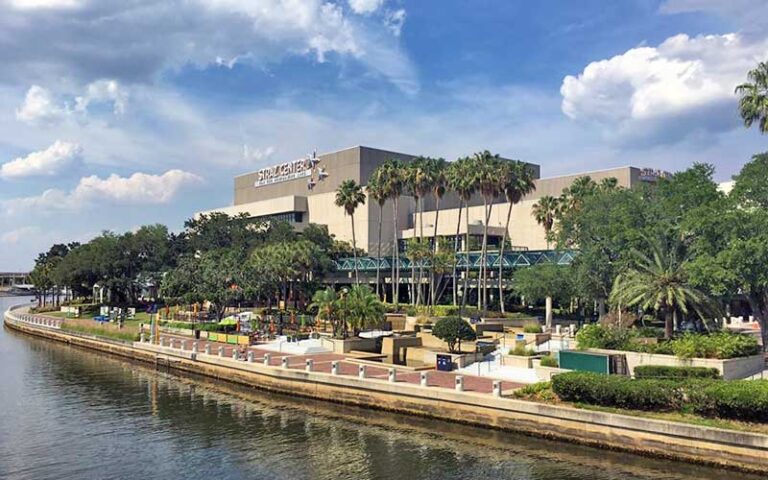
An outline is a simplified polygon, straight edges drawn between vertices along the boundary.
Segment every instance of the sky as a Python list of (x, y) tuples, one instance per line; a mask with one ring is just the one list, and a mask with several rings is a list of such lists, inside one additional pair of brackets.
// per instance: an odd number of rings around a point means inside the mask
[(105, 230), (121, 232), (158, 222), (178, 231), (195, 212), (232, 204), (233, 176), (266, 166), (356, 145), (452, 159), (486, 149), (507, 157), (540, 164), (545, 177), (630, 165), (676, 171), (701, 161), (715, 164), (717, 180), (728, 180), (753, 154), (766, 150), (766, 138), (740, 124), (733, 89), (758, 62), (768, 59), (768, 2), (762, 0), (187, 0), (0, 0), (0, 271), (30, 269), (37, 254), (56, 242), (85, 241)]

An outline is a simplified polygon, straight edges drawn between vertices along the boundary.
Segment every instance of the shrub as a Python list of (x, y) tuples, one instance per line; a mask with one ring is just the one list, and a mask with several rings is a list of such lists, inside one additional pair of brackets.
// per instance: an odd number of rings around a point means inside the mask
[(537, 355), (537, 352), (533, 350), (526, 348), (523, 344), (518, 344), (513, 348), (509, 350), (509, 355), (524, 356), (533, 356)]
[(457, 347), (460, 351), (461, 345), (461, 341), (470, 341), (476, 339), (476, 333), (466, 321), (459, 317), (446, 317), (437, 321), (432, 329), (432, 334), (447, 343), (449, 352), (453, 353), (457, 351)]
[(524, 325), (523, 329), (524, 333), (541, 333), (541, 326), (538, 324), (530, 323), (525, 325)]
[(729, 332), (718, 332), (706, 335), (688, 333), (679, 338), (669, 342), (675, 355), (681, 358), (708, 358), (727, 359), (755, 355), (761, 351), (756, 338), (752, 336)]
[(631, 340), (637, 337), (636, 331), (624, 328), (613, 328), (605, 327), (599, 324), (590, 324), (583, 327), (578, 331), (576, 337), (579, 349), (595, 348), (600, 349), (621, 349), (627, 345)]
[(768, 380), (740, 380), (738, 381), (714, 381), (707, 384), (700, 385), (700, 388), (694, 389), (690, 392), (690, 398), (696, 412), (703, 415), (747, 421), (768, 422)]
[(648, 326), (637, 327), (636, 331), (638, 336), (644, 338), (656, 338), (661, 339), (664, 335), (664, 329), (660, 328)]
[(540, 365), (544, 367), (551, 367), (558, 368), (559, 364), (558, 359), (551, 355), (548, 355), (541, 358), (541, 362)]
[(568, 372), (553, 377), (552, 382), (553, 391), (563, 400), (572, 402), (640, 410), (663, 411), (675, 410), (681, 408), (684, 398), (684, 390), (679, 382), (668, 380), (653, 379), (633, 380), (628, 377), (607, 375), (587, 372)]
[(552, 385), (551, 382), (539, 382), (537, 383), (529, 384), (513, 392), (513, 396), (517, 398), (522, 398), (542, 400), (549, 400), (553, 399)]
[(715, 368), (699, 367), (677, 366), (643, 365), (634, 368), (635, 378), (639, 379), (646, 378), (657, 378), (678, 379), (693, 378), (716, 379), (720, 377), (720, 372)]

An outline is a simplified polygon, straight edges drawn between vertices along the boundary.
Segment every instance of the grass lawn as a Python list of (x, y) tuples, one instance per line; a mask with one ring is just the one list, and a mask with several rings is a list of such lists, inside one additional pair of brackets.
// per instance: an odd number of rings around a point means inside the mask
[[(67, 331), (103, 337), (109, 339), (130, 342), (137, 340), (138, 332), (138, 328), (137, 324), (134, 328), (127, 326), (122, 329), (118, 329), (115, 325), (102, 325), (95, 322), (91, 322), (87, 320), (78, 320), (76, 321), (64, 321), (60, 329)], [(93, 323), (92, 324), (84, 323), (86, 322)]]
[(768, 424), (762, 423), (751, 423), (734, 420), (703, 417), (693, 413), (681, 412), (655, 412), (608, 407), (577, 403), (565, 402), (559, 400), (549, 385), (543, 383), (519, 389), (514, 396), (519, 399), (588, 410), (619, 414), (636, 417), (653, 419), (676, 422), (708, 427), (753, 433), (768, 434)]

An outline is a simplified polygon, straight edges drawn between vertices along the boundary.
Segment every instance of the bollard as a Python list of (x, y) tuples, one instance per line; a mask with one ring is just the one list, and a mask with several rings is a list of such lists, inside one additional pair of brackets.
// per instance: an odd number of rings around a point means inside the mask
[(161, 347), (165, 346), (166, 338), (166, 337), (161, 336), (160, 339), (160, 345)]
[(270, 364), (271, 355), (268, 353), (264, 355), (263, 360), (264, 365), (269, 366)]
[(192, 349), (193, 353), (198, 353), (199, 348), (199, 344), (198, 341), (194, 341), (192, 344)]
[(144, 332), (141, 332), (140, 335), (140, 343), (145, 343), (146, 341), (146, 337)]
[(569, 335), (570, 337), (574, 337), (576, 332), (576, 326), (575, 324), (571, 324), (570, 327)]
[(247, 356), (247, 362), (249, 363), (253, 363), (254, 359), (254, 352), (250, 351), (248, 351)]
[(460, 392), (464, 391), (464, 381), (463, 376), (457, 375), (455, 378), (455, 390)]
[(426, 372), (421, 372), (420, 375), (420, 386), (423, 387), (427, 387), (428, 385), (428, 373)]
[(360, 379), (365, 379), (366, 377), (366, 365), (360, 365), (358, 371), (358, 375)]
[(218, 355), (219, 357), (223, 357), (224, 355), (224, 348), (223, 346), (219, 346), (218, 349)]
[(331, 374), (334, 375), (339, 375), (339, 362), (337, 361), (333, 361), (331, 364)]
[(561, 335), (562, 332), (561, 325), (557, 324), (555, 328), (556, 328), (556, 333), (557, 335)]
[(182, 351), (187, 350), (187, 342), (186, 340), (182, 340), (181, 342), (180, 340), (180, 348)]
[(286, 369), (289, 367), (288, 362), (288, 357), (282, 357), (281, 360), (281, 367), (285, 369)]
[(233, 349), (232, 354), (232, 359), (235, 360), (239, 360), (239, 353), (237, 349)]
[(311, 373), (313, 370), (313, 360), (311, 359), (307, 359), (305, 365), (305, 371), (309, 373)]
[(211, 353), (211, 346), (210, 344), (206, 344), (204, 348), (204, 352), (206, 355), (210, 355)]
[(393, 368), (389, 368), (388, 371), (388, 381), (394, 383), (396, 380), (396, 370)]
[(498, 380), (494, 380), (496, 381), (493, 381), (493, 396), (497, 397), (501, 397), (502, 395), (502, 382)]

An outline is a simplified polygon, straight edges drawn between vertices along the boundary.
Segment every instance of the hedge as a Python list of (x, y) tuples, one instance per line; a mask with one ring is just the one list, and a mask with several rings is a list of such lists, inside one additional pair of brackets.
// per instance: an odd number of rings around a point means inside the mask
[(653, 378), (633, 379), (623, 376), (607, 375), (588, 372), (568, 372), (552, 377), (552, 389), (560, 399), (571, 402), (639, 410), (666, 411), (693, 411), (703, 416), (757, 422), (768, 422), (768, 380), (749, 380), (729, 381), (717, 379), (686, 378), (677, 380)]
[(705, 367), (677, 366), (647, 365), (635, 367), (634, 374), (636, 379), (653, 378), (681, 379), (688, 378), (696, 378), (715, 379), (720, 378), (720, 373), (718, 369)]
[(569, 372), (552, 377), (552, 384), (553, 390), (561, 399), (572, 402), (639, 410), (665, 411), (676, 410), (682, 407), (685, 392), (680, 387), (680, 383), (675, 381), (655, 379), (634, 380), (628, 377), (606, 375), (587, 372)]

